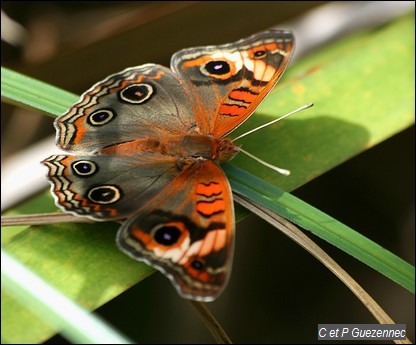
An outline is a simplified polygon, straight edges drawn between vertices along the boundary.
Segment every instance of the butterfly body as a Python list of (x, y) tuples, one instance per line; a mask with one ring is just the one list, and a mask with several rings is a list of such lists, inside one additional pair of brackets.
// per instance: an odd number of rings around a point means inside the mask
[(178, 160), (183, 159), (191, 159), (202, 160), (207, 159), (214, 160), (218, 162), (224, 162), (233, 158), (238, 152), (238, 146), (233, 143), (231, 139), (219, 139), (210, 135), (196, 134), (188, 135), (177, 135), (161, 138), (147, 138), (118, 144), (99, 150), (96, 154), (116, 156), (133, 156), (140, 153), (147, 152), (157, 153), (165, 156), (176, 157)]
[(226, 136), (247, 119), (279, 79), (289, 60), (293, 46), (292, 33), (281, 30), (270, 30), (230, 44), (185, 49), (172, 55), (171, 69), (158, 65), (150, 64), (130, 68), (110, 76), (95, 85), (82, 95), (80, 101), (54, 121), (57, 132), (57, 145), (71, 154), (55, 155), (42, 161), (49, 169), (48, 176), (56, 204), (66, 212), (100, 221), (126, 219), (118, 232), (117, 241), (119, 248), (134, 259), (148, 263), (162, 272), (171, 280), (181, 296), (200, 301), (213, 301), (224, 289), (231, 271), (234, 237), (234, 212), (230, 185), (219, 164), (233, 158), (239, 152), (239, 146)]

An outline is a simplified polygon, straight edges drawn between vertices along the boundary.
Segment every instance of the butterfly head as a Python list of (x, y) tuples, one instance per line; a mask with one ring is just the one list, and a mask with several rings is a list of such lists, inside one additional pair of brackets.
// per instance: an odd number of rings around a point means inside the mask
[(226, 139), (222, 139), (219, 141), (218, 150), (218, 158), (219, 162), (225, 162), (234, 158), (236, 154), (240, 151), (240, 145), (236, 145), (230, 138), (224, 138)]

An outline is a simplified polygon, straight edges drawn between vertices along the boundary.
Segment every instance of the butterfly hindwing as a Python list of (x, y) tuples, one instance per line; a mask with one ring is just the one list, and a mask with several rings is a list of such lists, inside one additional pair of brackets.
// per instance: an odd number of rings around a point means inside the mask
[(129, 255), (136, 259), (147, 262), (167, 275), (173, 282), (179, 293), (184, 297), (204, 301), (210, 301), (217, 297), (224, 288), (229, 277), (231, 268), (234, 237), (234, 215), (231, 191), (227, 178), (217, 164), (212, 161), (208, 160), (203, 162), (196, 162), (188, 166), (158, 195), (137, 212), (138, 213), (123, 224), (117, 237), (118, 246)]

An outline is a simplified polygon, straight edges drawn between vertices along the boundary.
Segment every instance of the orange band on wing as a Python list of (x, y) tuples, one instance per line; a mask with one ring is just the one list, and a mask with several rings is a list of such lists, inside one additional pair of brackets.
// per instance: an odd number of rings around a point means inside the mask
[(245, 106), (236, 105), (222, 104), (219, 108), (219, 114), (221, 115), (234, 117), (235, 116), (239, 116), (247, 112), (247, 107)]
[(133, 226), (132, 229), (132, 235), (138, 240), (150, 249), (152, 249), (151, 245), (153, 241), (153, 239), (151, 235), (147, 233), (142, 231), (141, 229), (136, 226)]
[[(268, 50), (269, 51), (273, 51), (277, 49), (278, 48), (278, 44), (274, 43), (269, 43), (271, 44), (260, 45), (262, 46), (257, 46), (250, 50), (251, 54), (253, 54), (258, 51)], [(281, 49), (285, 46), (281, 45), (279, 46), (283, 47)]]
[(216, 199), (213, 201), (201, 201), (197, 202), (197, 212), (204, 216), (210, 216), (216, 213), (220, 212), (224, 212), (225, 208), (224, 200), (222, 199)]
[(139, 83), (141, 83), (144, 79), (145, 77), (150, 79), (155, 80), (161, 79), (162, 76), (165, 75), (165, 72), (161, 71), (157, 71), (155, 75), (154, 76), (148, 75), (140, 75), (135, 79), (129, 79), (122, 82), (121, 82), (119, 86), (112, 88), (109, 90), (111, 94), (112, 93), (119, 90), (123, 89), (132, 84)]
[(233, 90), (229, 95), (228, 98), (232, 100), (238, 101), (249, 104), (256, 100), (256, 99), (258, 96), (258, 94), (254, 93), (247, 89), (248, 90), (240, 89), (235, 89), (237, 90)]
[(214, 195), (218, 195), (222, 193), (223, 191), (221, 185), (215, 182), (212, 182), (207, 185), (203, 184), (204, 183), (199, 183), (196, 188), (196, 194), (205, 196), (206, 197), (210, 197)]

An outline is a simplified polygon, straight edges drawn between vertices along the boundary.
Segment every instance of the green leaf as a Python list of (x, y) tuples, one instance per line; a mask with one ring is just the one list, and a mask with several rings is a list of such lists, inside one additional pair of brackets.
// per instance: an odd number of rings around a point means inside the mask
[[(114, 330), (102, 320), (93, 314), (75, 304), (69, 299), (64, 296), (57, 290), (53, 288), (31, 272), (2, 250), (1, 254), (2, 268), (2, 288), (8, 291), (28, 308), (47, 320), (59, 330), (63, 327), (63, 332), (67, 339), (76, 343), (108, 343), (127, 344), (131, 342)], [(66, 310), (63, 314), (61, 310)]]
[[(233, 136), (264, 123), (306, 103), (314, 102), (316, 107), (243, 139), (244, 149), (273, 164), (290, 169), (293, 174), (289, 177), (282, 177), (241, 154), (232, 163), (287, 191), (291, 191), (354, 156), (393, 135), (414, 123), (414, 61), (413, 17), (408, 16), (390, 25), (345, 39), (312, 55), (290, 67), (283, 79), (256, 112)], [(113, 223), (95, 223), (97, 224), (57, 225), (29, 227), (8, 237), (3, 243), (6, 250), (72, 299), (89, 308), (95, 308), (122, 292), (151, 273), (151, 269), (128, 258), (118, 251), (114, 243), (115, 232), (118, 225)], [(42, 93), (31, 94), (38, 86), (37, 81), (26, 79), (19, 81), (20, 75), (2, 68), (2, 94), (7, 100), (20, 103), (58, 115), (73, 103), (75, 97), (69, 96), (65, 101), (56, 88), (44, 89)], [(3, 338), (5, 342), (39, 342), (52, 335), (53, 331), (6, 296), (2, 299), (3, 317)], [(309, 207), (293, 199), (284, 207), (296, 211), (288, 214), (289, 220), (316, 231), (315, 225), (321, 223)], [(228, 167), (231, 183), (237, 188), (240, 183), (245, 189), (256, 191), (258, 187), (257, 182), (240, 173), (234, 174)], [(270, 207), (279, 205), (272, 196), (261, 192), (261, 198)], [(398, 268), (388, 263), (402, 277), (408, 276), (409, 268), (405, 263)], [(368, 256), (373, 257), (370, 245), (358, 259), (368, 263)], [(335, 237), (333, 245), (341, 246), (343, 240)], [(348, 240), (352, 245), (358, 241), (351, 236)], [(41, 196), (42, 200), (46, 197), (52, 205), (52, 197)], [(363, 250), (362, 246), (357, 244), (357, 253)], [(381, 254), (389, 255), (380, 247)], [(323, 227), (323, 233), (332, 233)], [(312, 218), (314, 225), (307, 224)], [(51, 90), (55, 96), (50, 98)]]
[(11, 104), (15, 104), (22, 107), (39, 110), (49, 115), (58, 115), (63, 113), (68, 109), (68, 105), (75, 103), (79, 97), (74, 94), (52, 86), (48, 84), (21, 74), (6, 68), (1, 67), (1, 90), (2, 100)]
[[(69, 223), (40, 226), (32, 226), (14, 236), (4, 244), (5, 249), (21, 262), (26, 265), (47, 282), (73, 300), (88, 309), (93, 310), (104, 304), (149, 275), (154, 272), (152, 268), (144, 264), (132, 260), (120, 251), (115, 244), (115, 235), (119, 224), (108, 222), (104, 223), (82, 224)], [(44, 341), (55, 333), (54, 329), (40, 320), (13, 299), (2, 290), (2, 307), (3, 311), (2, 324), (3, 329), (2, 336), (4, 341), (8, 343), (36, 343)], [(10, 228), (3, 228), (1, 232), (7, 232)]]
[(415, 289), (415, 268), (411, 265), (354, 230), (299, 199), (288, 193), (284, 192), (278, 188), (240, 169), (229, 164), (223, 166), (230, 179), (233, 190), (251, 200), (273, 211), (279, 215), (306, 229), (373, 268), (407, 289), (414, 293)]
[(289, 169), (292, 173), (290, 177), (282, 176), (240, 154), (231, 162), (234, 164), (286, 191), (291, 191), (338, 165), (414, 124), (414, 43), (413, 16), (409, 16), (379, 30), (372, 30), (340, 41), (290, 66), (283, 79), (275, 88), (250, 119), (234, 132), (235, 136), (286, 113), (304, 104), (314, 103), (314, 107), (291, 117), (270, 128), (266, 128), (241, 140), (245, 150), (274, 165)]

